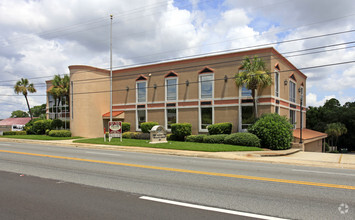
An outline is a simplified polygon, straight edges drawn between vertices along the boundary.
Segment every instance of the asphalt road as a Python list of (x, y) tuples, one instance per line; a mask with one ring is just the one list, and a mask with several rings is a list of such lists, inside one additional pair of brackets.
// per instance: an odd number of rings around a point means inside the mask
[[(75, 183), (93, 187), (99, 187), (103, 190), (113, 190), (121, 196), (122, 192), (126, 192), (130, 195), (148, 196), (181, 202), (276, 217), (295, 219), (355, 219), (355, 170), (321, 168), (273, 164), (200, 158), (194, 158), (113, 151), (75, 148), (0, 142), (0, 170), (61, 181), (71, 186), (69, 183)], [(178, 219), (184, 218), (185, 211), (166, 211)], [(157, 205), (161, 209), (165, 209), (163, 203), (148, 202)], [(141, 202), (132, 201), (133, 206)], [(56, 201), (58, 196), (50, 196)], [(138, 214), (131, 219), (140, 218)], [(25, 152), (30, 154), (19, 154)], [(100, 190), (95, 188), (90, 189)]]

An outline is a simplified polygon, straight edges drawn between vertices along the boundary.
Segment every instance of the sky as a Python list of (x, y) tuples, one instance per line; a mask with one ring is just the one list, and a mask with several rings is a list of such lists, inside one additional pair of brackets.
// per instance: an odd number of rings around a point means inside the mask
[[(112, 25), (113, 33), (113, 69), (121, 68), (126, 65), (131, 65), (222, 51), (226, 50), (237, 51), (243, 48), (256, 48), (260, 45), (273, 46), (307, 76), (307, 106), (321, 106), (327, 99), (336, 98), (342, 103), (355, 101), (355, 61), (355, 37), (355, 19), (355, 1), (350, 0), (179, 0), (41, 0), (0, 0), (0, 119), (9, 118), (12, 111), (19, 110), (28, 111), (25, 99), (22, 95), (15, 95), (13, 87), (17, 80), (27, 77), (35, 86), (38, 92), (28, 97), (31, 106), (41, 105), (46, 102), (45, 81), (52, 79), (55, 74), (69, 74), (69, 65), (87, 65), (103, 68), (109, 68), (110, 55), (109, 51), (110, 21), (110, 14), (113, 15)], [(348, 63), (301, 70), (303, 68), (348, 62)], [(308, 37), (350, 31), (345, 33), (313, 38)], [(320, 49), (296, 52), (316, 47)], [(290, 41), (296, 39), (304, 40)]]

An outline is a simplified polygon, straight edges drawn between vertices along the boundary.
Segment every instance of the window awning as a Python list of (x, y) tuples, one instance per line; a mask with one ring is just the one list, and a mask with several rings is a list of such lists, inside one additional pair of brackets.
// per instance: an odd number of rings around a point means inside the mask
[[(117, 119), (124, 119), (124, 111), (112, 111), (112, 118)], [(108, 112), (104, 114), (102, 116), (103, 119), (110, 119), (110, 112)]]

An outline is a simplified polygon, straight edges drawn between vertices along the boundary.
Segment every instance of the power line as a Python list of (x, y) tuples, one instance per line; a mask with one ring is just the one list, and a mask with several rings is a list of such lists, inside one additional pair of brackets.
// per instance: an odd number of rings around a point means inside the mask
[[(278, 71), (279, 73), (286, 72), (290, 72), (300, 70), (305, 70), (309, 69), (322, 68), (331, 66), (344, 65), (348, 64), (353, 63), (355, 62), (355, 60), (353, 60), (351, 61), (342, 62), (336, 63), (326, 64), (314, 66), (305, 67), (301, 68), (293, 69), (282, 70)], [(83, 92), (73, 93), (73, 95), (90, 94), (101, 93), (110, 92), (110, 90), (103, 90), (105, 91), (101, 91)], [(112, 90), (113, 92), (126, 91), (127, 91), (126, 87), (125, 89), (122, 89)], [(210, 81), (214, 81), (225, 80), (226, 78), (218, 78), (220, 79), (207, 80)], [(199, 83), (199, 81), (198, 81), (192, 81), (188, 84)], [(163, 87), (167, 85), (162, 84), (160, 85), (156, 85), (157, 88), (158, 87)], [(21, 96), (19, 95), (0, 95), (0, 97), (3, 96)], [(45, 95), (37, 95), (33, 94), (35, 95), (27, 95), (30, 96), (47, 96)], [(139, 88), (129, 88), (129, 90), (136, 90)], [(229, 79), (234, 79), (235, 77), (236, 76), (232, 77), (227, 77), (228, 80)], [(154, 88), (155, 86), (148, 86), (145, 88)], [(183, 85), (186, 83), (179, 83), (175, 85)], [(272, 74), (275, 72), (271, 72), (268, 74)]]
[[(301, 38), (288, 40), (275, 42), (266, 44), (261, 44), (252, 46), (237, 48), (225, 50), (216, 51), (214, 52), (206, 53), (195, 55), (180, 57), (173, 58), (161, 60), (157, 60), (155, 61), (142, 63), (131, 65), (127, 65), (115, 67), (113, 68), (120, 68), (118, 67), (124, 68), (136, 66), (140, 65), (144, 65), (156, 63), (164, 61), (169, 61), (188, 58), (194, 58), (202, 56), (210, 55), (228, 52), (234, 51), (238, 51), (243, 49), (258, 48), (256, 47), (268, 46), (276, 44), (286, 43), (293, 42), (301, 40), (314, 39), (314, 38), (330, 36), (341, 34), (354, 32), (355, 30), (355, 29), (350, 30), (330, 33), (325, 34), (312, 36)], [(49, 76), (38, 77), (30, 78), (27, 79), (35, 79), (42, 78), (53, 77), (53, 75)], [(4, 82), (9, 82), (18, 81), (16, 80), (9, 80), (5, 81), (1, 81)], [(345, 44), (352, 43), (350, 42), (346, 42), (348, 43), (343, 43)], [(327, 47), (328, 46), (324, 46), (322, 47)], [(321, 47), (317, 47), (320, 48), (322, 48)]]

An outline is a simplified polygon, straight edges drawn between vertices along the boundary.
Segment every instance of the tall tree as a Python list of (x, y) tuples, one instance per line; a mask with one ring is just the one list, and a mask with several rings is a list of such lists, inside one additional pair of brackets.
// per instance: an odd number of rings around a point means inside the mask
[(244, 86), (248, 89), (252, 91), (253, 106), (253, 110), (254, 116), (256, 119), (258, 116), (256, 105), (256, 90), (258, 89), (262, 89), (272, 84), (272, 79), (269, 72), (266, 69), (264, 61), (260, 58), (256, 56), (254, 56), (251, 60), (249, 57), (245, 57), (245, 58), (242, 62), (242, 67), (243, 71), (236, 74), (235, 77), (235, 82), (237, 86)]
[(10, 118), (18, 118), (25, 117), (29, 117), (29, 114), (28, 113), (21, 110), (15, 110), (17, 111), (13, 111), (11, 114)]
[(14, 92), (17, 94), (21, 93), (22, 94), (23, 94), (26, 100), (26, 101), (28, 108), (31, 119), (32, 120), (33, 118), (30, 107), (27, 96), (29, 92), (30, 93), (35, 93), (36, 91), (35, 87), (34, 87), (33, 83), (29, 83), (28, 79), (24, 78), (20, 78), (22, 79), (18, 81), (17, 82), (14, 87)]
[(344, 124), (338, 122), (336, 123), (332, 123), (327, 125), (327, 128), (325, 132), (331, 137), (332, 141), (332, 146), (334, 146), (334, 138), (336, 139), (335, 144), (336, 147), (338, 143), (338, 140), (339, 136), (340, 136), (347, 133), (347, 129)]
[(31, 111), (33, 115), (33, 117), (38, 117), (45, 118), (46, 110), (46, 104), (42, 104), (42, 105), (35, 106), (31, 108)]

